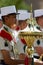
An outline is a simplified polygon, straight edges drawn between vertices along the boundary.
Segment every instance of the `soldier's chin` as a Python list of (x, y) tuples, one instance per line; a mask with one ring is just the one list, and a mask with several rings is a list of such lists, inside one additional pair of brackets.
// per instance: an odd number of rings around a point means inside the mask
[(16, 29), (16, 24), (14, 24), (10, 26), (12, 28), (10, 29), (14, 29), (12, 30)]

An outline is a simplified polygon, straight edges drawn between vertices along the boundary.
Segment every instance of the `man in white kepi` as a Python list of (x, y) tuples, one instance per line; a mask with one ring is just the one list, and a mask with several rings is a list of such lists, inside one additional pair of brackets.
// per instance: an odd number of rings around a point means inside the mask
[(36, 22), (38, 25), (38, 27), (37, 28), (41, 31), (43, 32), (43, 9), (36, 9), (38, 10), (34, 10), (34, 17), (36, 18)]
[[(36, 9), (38, 10), (34, 10), (34, 17), (36, 18), (36, 22), (38, 26), (37, 27), (38, 30), (42, 32), (43, 32), (43, 9)], [(34, 42), (34, 46), (36, 50), (36, 51), (39, 55), (39, 57), (42, 53), (43, 55), (43, 39), (39, 39), (41, 38), (35, 40), (37, 41)]]
[(16, 9), (15, 5), (11, 5), (13, 6), (9, 6), (3, 7), (1, 9), (2, 19), (4, 24), (4, 28), (7, 28), (7, 32), (12, 33), (13, 37), (14, 35), (13, 34), (15, 29), (17, 25), (16, 15), (17, 15)]
[[(18, 10), (19, 15), (17, 15), (18, 24), (20, 28), (19, 33), (22, 32), (30, 32), (30, 29), (27, 23), (27, 19), (30, 19), (30, 14), (32, 13), (30, 13), (26, 10)], [(24, 50), (24, 48), (25, 42), (21, 41), (21, 39), (17, 38), (17, 42), (19, 53), (23, 58), (25, 57)], [(25, 41), (24, 38), (23, 40)]]
[[(6, 7), (3, 7), (1, 8), (2, 20), (3, 20), (3, 24), (5, 25), (3, 26), (4, 29), (3, 30), (1, 34), (2, 34), (3, 38), (5, 41), (8, 42), (9, 41), (8, 46), (7, 47), (10, 48), (11, 51), (11, 47), (10, 47), (12, 45), (12, 46), (14, 46), (15, 40), (12, 39), (15, 38), (15, 34), (14, 34), (14, 31), (17, 24), (16, 15), (17, 15), (16, 8), (15, 5), (12, 5), (12, 6), (6, 6)], [(4, 47), (4, 50), (6, 48), (5, 43), (4, 44), (5, 47)], [(2, 33), (5, 32), (4, 35)], [(6, 37), (7, 41), (5, 40)], [(9, 43), (11, 43), (9, 44)], [(6, 34), (6, 35), (5, 34)], [(14, 34), (14, 35), (13, 34)], [(5, 36), (4, 36), (5, 35)], [(11, 45), (10, 44), (11, 44)]]
[(29, 27), (27, 23), (27, 19), (30, 19), (31, 12), (30, 14), (27, 10), (18, 10), (18, 13), (20, 13), (18, 16), (18, 23), (20, 27), (21, 31), (25, 31), (26, 33), (26, 31), (30, 32), (30, 31)]

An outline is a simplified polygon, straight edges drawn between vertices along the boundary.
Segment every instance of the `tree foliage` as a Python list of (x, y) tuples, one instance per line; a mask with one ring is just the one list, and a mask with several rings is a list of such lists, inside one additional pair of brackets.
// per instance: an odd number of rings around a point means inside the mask
[(28, 9), (29, 11), (30, 7), (30, 6), (26, 4), (23, 0), (0, 0), (0, 7), (8, 6), (11, 5), (15, 5), (17, 9)]

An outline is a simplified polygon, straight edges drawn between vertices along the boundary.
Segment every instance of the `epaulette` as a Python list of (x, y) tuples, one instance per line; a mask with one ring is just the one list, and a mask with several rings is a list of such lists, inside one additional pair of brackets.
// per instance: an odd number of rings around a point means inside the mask
[(9, 28), (4, 27), (5, 30), (9, 32), (8, 29)]
[(2, 30), (0, 34), (0, 36), (10, 41), (12, 40), (12, 36), (11, 35), (8, 31), (4, 30)]
[(4, 31), (10, 35), (12, 34), (8, 31), (4, 29)]

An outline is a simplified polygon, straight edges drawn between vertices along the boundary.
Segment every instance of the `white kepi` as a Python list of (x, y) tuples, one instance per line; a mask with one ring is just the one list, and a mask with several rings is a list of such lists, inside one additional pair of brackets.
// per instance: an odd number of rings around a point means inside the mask
[(9, 6), (3, 7), (1, 8), (1, 12), (2, 16), (3, 16), (14, 13), (17, 14), (15, 5), (11, 5), (13, 6)]

